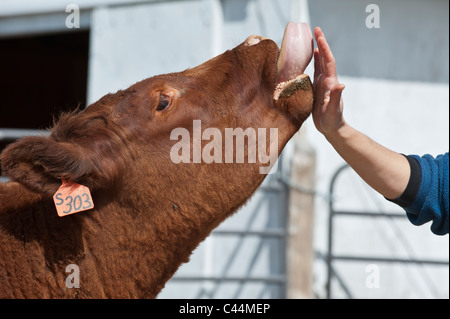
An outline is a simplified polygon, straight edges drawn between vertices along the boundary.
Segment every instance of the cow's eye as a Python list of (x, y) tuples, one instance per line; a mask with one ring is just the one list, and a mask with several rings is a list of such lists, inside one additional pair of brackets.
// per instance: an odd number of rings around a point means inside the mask
[(157, 111), (161, 111), (165, 109), (169, 104), (169, 100), (167, 96), (161, 95), (160, 98), (158, 105), (156, 109)]

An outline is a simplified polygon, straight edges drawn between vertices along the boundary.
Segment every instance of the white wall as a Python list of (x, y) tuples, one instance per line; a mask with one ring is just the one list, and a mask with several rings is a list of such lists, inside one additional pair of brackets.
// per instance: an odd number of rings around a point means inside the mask
[(154, 3), (132, 6), (123, 6), (114, 8), (106, 7), (93, 10), (91, 17), (91, 40), (88, 89), (88, 100), (92, 103), (108, 93), (124, 89), (137, 82), (151, 76), (178, 71), (197, 65), (209, 59), (212, 55), (212, 41), (213, 37), (212, 18), (208, 13), (211, 9), (212, 1), (177, 1), (176, 2)]

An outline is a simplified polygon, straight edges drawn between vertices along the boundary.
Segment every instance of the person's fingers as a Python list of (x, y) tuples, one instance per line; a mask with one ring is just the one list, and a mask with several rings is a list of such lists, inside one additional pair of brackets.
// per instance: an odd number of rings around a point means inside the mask
[(314, 51), (314, 81), (315, 83), (321, 73), (320, 58), (321, 60), (318, 48), (317, 47)]
[(324, 36), (324, 35), (320, 27), (316, 27), (314, 30), (314, 35), (317, 43), (318, 38), (322, 36)]
[(320, 27), (316, 27), (314, 30), (314, 35), (318, 46), (317, 50), (318, 52), (317, 56), (319, 57), (318, 62), (319, 60), (319, 69), (322, 74), (324, 74), (324, 67), (323, 63), (324, 63), (322, 54), (321, 53), (319, 46), (319, 38), (324, 37), (323, 33)]
[(320, 42), (322, 38), (323, 40), (323, 37), (319, 37), (317, 40), (318, 48), (318, 55), (320, 59), (319, 61), (320, 65), (320, 69), (321, 73), (322, 74), (326, 75), (325, 70), (325, 61), (320, 47), (319, 46), (319, 40)]
[(329, 47), (327, 42), (326, 41), (325, 37), (321, 36), (317, 40), (320, 55), (322, 58), (322, 69), (325, 76), (336, 76), (336, 69), (335, 60), (330, 48)]
[[(325, 66), (326, 68), (325, 61), (322, 55), (320, 55), (321, 59), (321, 73), (325, 76), (327, 76)], [(320, 50), (319, 51), (320, 53)]]

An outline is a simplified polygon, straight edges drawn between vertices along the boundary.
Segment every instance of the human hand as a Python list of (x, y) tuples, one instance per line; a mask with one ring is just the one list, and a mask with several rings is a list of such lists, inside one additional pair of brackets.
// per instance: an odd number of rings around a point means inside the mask
[(343, 117), (343, 102), (341, 98), (341, 94), (345, 86), (339, 83), (337, 77), (335, 60), (322, 31), (319, 27), (315, 27), (314, 32), (318, 48), (314, 50), (314, 65), (315, 69), (313, 86), (314, 92), (314, 103), (312, 115), (314, 123), (318, 131), (322, 133), (327, 138), (336, 133), (346, 124)]

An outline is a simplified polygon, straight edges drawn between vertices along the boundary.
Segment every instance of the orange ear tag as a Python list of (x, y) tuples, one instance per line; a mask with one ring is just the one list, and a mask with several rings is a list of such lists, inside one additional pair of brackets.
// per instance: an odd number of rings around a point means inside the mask
[(91, 209), (95, 207), (91, 196), (89, 188), (71, 181), (68, 181), (63, 179), (62, 184), (58, 190), (53, 197), (57, 212), (60, 217), (61, 217)]

